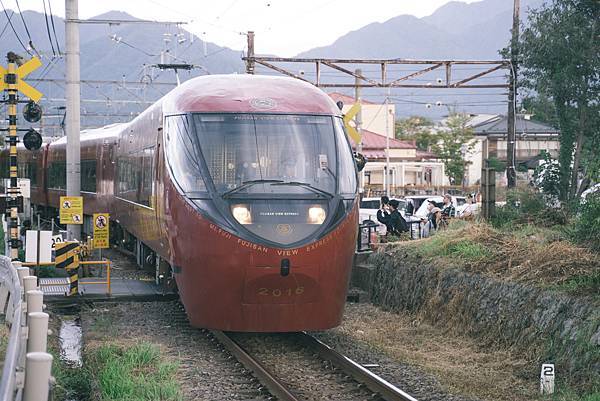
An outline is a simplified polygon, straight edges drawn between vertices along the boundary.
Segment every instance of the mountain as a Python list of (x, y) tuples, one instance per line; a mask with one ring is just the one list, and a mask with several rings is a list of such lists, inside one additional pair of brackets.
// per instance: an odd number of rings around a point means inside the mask
[[(347, 33), (329, 45), (315, 48), (301, 53), (297, 57), (314, 58), (377, 58), (432, 59), (501, 59), (498, 52), (508, 44), (512, 25), (513, 2), (508, 0), (484, 0), (467, 4), (456, 1), (447, 3), (428, 16), (420, 18), (408, 15), (395, 16), (382, 23), (373, 23)], [(404, 116), (416, 114), (436, 118), (448, 113), (449, 108), (478, 113), (506, 113), (507, 103), (506, 90), (500, 89), (471, 90), (405, 89), (393, 89), (392, 101), (398, 104), (397, 114)], [(324, 67), (321, 74), (330, 82), (354, 82), (352, 78)], [(436, 70), (405, 82), (421, 84), (444, 78), (444, 72)], [(383, 102), (387, 94), (382, 89), (364, 89), (363, 96), (374, 102)], [(528, 9), (540, 7), (545, 0), (521, 0), (521, 20), (526, 21)], [(457, 66), (453, 71), (453, 78), (457, 80), (482, 70), (467, 66)], [(391, 66), (387, 71), (392, 80), (416, 70), (405, 67)], [(379, 78), (379, 66), (371, 66), (366, 72), (367, 77)], [(496, 83), (505, 78), (505, 70), (494, 73)], [(487, 83), (495, 80), (488, 77), (483, 77), (473, 83)], [(306, 73), (309, 77), (314, 68), (306, 65)], [(353, 89), (346, 89), (345, 93), (352, 95)], [(442, 102), (442, 107), (435, 107), (436, 102)], [(357, 65), (350, 68), (361, 67)]]
[[(116, 82), (110, 85), (94, 82), (82, 83), (81, 90), (82, 126), (97, 126), (115, 122), (128, 121), (175, 86), (176, 80), (173, 70), (161, 70), (154, 66), (161, 62), (161, 52), (167, 48), (173, 57), (167, 57), (164, 63), (189, 63), (199, 67), (189, 71), (179, 71), (181, 80), (208, 73), (229, 73), (244, 72), (240, 52), (211, 43), (206, 43), (185, 30), (158, 24), (131, 23), (117, 25), (95, 24), (80, 24), (80, 43), (81, 77), (82, 81), (110, 80)], [(52, 39), (55, 53), (65, 52), (64, 39), (64, 19), (54, 16), (54, 31), (50, 16), (47, 27), (45, 14), (32, 11), (24, 11), (23, 16), (35, 47), (44, 65), (28, 77), (45, 96), (42, 101), (45, 125), (51, 135), (61, 133), (59, 125), (64, 113), (64, 82), (34, 82), (36, 78), (64, 80), (64, 58), (54, 57), (48, 33)], [(0, 35), (0, 54), (5, 55), (9, 50), (30, 58), (19, 43), (7, 21), (6, 14), (0, 11), (0, 28), (5, 28)], [(18, 13), (7, 10), (18, 36), (26, 46), (29, 39)], [(92, 18), (96, 19), (139, 20), (123, 12), (112, 11)], [(165, 33), (170, 34), (170, 43), (165, 45)], [(58, 42), (57, 47), (54, 36), (55, 29)], [(131, 84), (141, 81), (146, 84)]]

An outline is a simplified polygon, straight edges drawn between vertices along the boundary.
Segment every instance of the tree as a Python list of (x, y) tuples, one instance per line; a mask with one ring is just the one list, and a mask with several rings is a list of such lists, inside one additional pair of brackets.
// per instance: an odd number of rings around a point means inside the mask
[(398, 120), (395, 125), (395, 135), (397, 139), (412, 141), (415, 141), (416, 145), (419, 150), (429, 150), (430, 147), (435, 139), (435, 137), (432, 133), (433, 122), (425, 117), (416, 116), (412, 116), (408, 118)]
[(600, 3), (596, 0), (551, 0), (540, 8), (529, 12), (528, 24), (524, 26), (520, 44), (523, 71), (527, 87), (552, 99), (558, 124), (561, 131), (559, 160), (560, 178), (560, 197), (565, 201), (577, 195), (579, 172), (583, 165), (584, 174), (589, 175), (597, 165), (598, 154), (590, 147), (599, 144), (600, 126), (600, 28)]
[(435, 141), (432, 145), (432, 151), (443, 161), (446, 175), (452, 185), (459, 185), (463, 182), (466, 164), (464, 159), (464, 155), (473, 150), (475, 144), (473, 130), (468, 124), (469, 118), (463, 114), (454, 113), (449, 116), (446, 121), (445, 126), (435, 134)]

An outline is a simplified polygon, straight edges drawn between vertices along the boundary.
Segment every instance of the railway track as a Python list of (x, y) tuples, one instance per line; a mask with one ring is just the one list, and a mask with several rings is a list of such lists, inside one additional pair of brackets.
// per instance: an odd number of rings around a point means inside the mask
[(364, 367), (341, 354), (307, 333), (259, 334), (228, 333), (212, 330), (212, 335), (247, 369), (253, 372), (257, 379), (280, 401), (318, 400), (322, 399), (357, 400), (417, 401), (417, 400), (373, 373)]

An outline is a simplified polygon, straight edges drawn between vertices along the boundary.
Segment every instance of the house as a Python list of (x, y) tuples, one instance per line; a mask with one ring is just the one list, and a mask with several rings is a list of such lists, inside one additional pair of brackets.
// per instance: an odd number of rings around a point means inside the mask
[[(468, 166), (465, 185), (471, 185), (478, 184), (481, 177), (481, 170), (483, 162), (483, 155), (484, 145), (487, 149), (488, 159), (495, 159), (506, 164), (507, 158), (508, 118), (504, 115), (476, 114), (470, 116), (469, 126), (473, 128), (475, 139), (475, 145), (473, 150), (464, 156)], [(539, 158), (540, 152), (546, 151), (554, 158), (558, 157), (560, 131), (548, 125), (532, 120), (531, 115), (523, 114), (517, 114), (515, 123), (516, 129), (516, 165), (518, 170), (520, 166), (531, 166)]]
[[(415, 143), (411, 141), (403, 141), (395, 138), (395, 104), (388, 104), (386, 113), (386, 105), (373, 103), (362, 99), (362, 154), (367, 157), (368, 162), (361, 175), (362, 184), (366, 191), (382, 192), (389, 185), (391, 194), (401, 194), (404, 187), (415, 187), (428, 188), (434, 186), (440, 186), (447, 182), (444, 171), (444, 165), (431, 153), (418, 150)], [(335, 92), (328, 94), (335, 102), (342, 101), (344, 105), (342, 110), (344, 114), (355, 102), (355, 98)], [(353, 149), (357, 149), (356, 144), (351, 140)], [(389, 164), (387, 157), (389, 151)]]
[[(367, 157), (368, 162), (364, 170), (364, 187), (368, 189), (384, 190), (389, 182), (391, 192), (398, 195), (401, 191), (397, 188), (404, 187), (421, 187), (442, 186), (446, 181), (443, 163), (437, 160), (434, 154), (418, 150), (414, 141), (404, 141), (393, 138), (389, 138), (363, 129), (362, 144), (362, 154)], [(387, 160), (388, 148), (389, 150), (389, 166)], [(357, 146), (351, 141), (354, 150)]]
[[(388, 113), (387, 111), (388, 120), (386, 126), (386, 105), (374, 103), (361, 98), (362, 110), (362, 129), (381, 135), (385, 137), (387, 132), (387, 134), (390, 138), (394, 138), (395, 105), (391, 103), (387, 105)], [(329, 95), (335, 102), (342, 101), (344, 106), (341, 112), (345, 113), (353, 106), (356, 101), (354, 97), (348, 96), (337, 92), (329, 93)]]

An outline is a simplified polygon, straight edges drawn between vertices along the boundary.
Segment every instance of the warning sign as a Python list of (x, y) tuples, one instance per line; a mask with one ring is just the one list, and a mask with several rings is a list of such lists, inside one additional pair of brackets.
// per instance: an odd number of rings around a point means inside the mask
[(109, 248), (109, 213), (95, 213), (93, 216), (94, 225), (93, 232), (93, 236), (94, 248), (101, 249), (105, 248)]
[(60, 224), (83, 224), (83, 197), (76, 197), (60, 196)]

